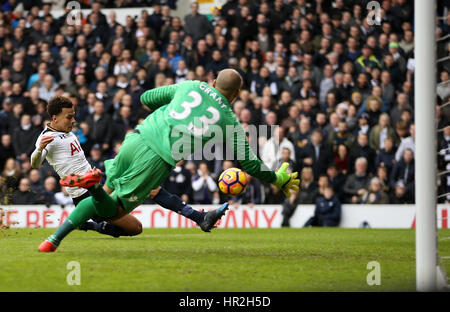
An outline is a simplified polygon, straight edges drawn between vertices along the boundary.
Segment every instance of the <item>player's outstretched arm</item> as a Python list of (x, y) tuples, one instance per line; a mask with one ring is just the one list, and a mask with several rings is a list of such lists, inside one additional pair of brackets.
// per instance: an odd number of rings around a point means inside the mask
[(140, 97), (141, 103), (147, 106), (153, 111), (164, 105), (168, 104), (173, 98), (178, 88), (177, 84), (173, 85), (165, 86), (145, 91)]
[(286, 171), (290, 164), (286, 162), (281, 165), (281, 167), (276, 172), (276, 179), (274, 183), (273, 184), (278, 188), (283, 191), (284, 194), (289, 198), (291, 194), (291, 191), (297, 191), (299, 190), (299, 186), (300, 180), (296, 177), (298, 176), (298, 172), (291, 173), (287, 173)]
[(39, 168), (41, 165), (47, 154), (46, 146), (51, 143), (54, 139), (54, 137), (52, 136), (43, 136), (39, 142), (37, 142), (36, 147), (31, 156), (31, 164), (32, 168)]
[(240, 123), (236, 121), (235, 117), (232, 118), (236, 133), (231, 136), (227, 135), (228, 144), (232, 144), (235, 156), (241, 165), (243, 170), (249, 174), (267, 183), (273, 184), (279, 188), (289, 198), (291, 191), (299, 191), (299, 180), (297, 177), (298, 173), (287, 173), (286, 171), (289, 166), (289, 163), (283, 163), (280, 169), (275, 172), (269, 169), (253, 152), (250, 147), (246, 138), (245, 133)]

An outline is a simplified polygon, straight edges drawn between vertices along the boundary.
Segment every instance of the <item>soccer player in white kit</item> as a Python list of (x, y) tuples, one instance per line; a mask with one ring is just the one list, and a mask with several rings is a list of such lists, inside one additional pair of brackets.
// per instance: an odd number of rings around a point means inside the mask
[[(51, 117), (52, 121), (47, 125), (38, 138), (36, 142), (36, 148), (31, 157), (31, 163), (33, 168), (39, 168), (45, 158), (60, 177), (75, 173), (83, 174), (92, 169), (85, 156), (78, 139), (71, 131), (75, 120), (75, 114), (72, 103), (67, 97), (58, 96), (51, 99), (47, 107), (47, 111)], [(106, 222), (106, 220), (98, 217), (81, 225), (78, 229), (85, 230), (94, 230), (100, 233), (110, 235), (115, 237), (136, 235), (142, 232), (142, 225), (136, 218), (131, 215), (127, 215), (117, 220)], [(76, 187), (66, 187), (68, 193), (72, 198), (74, 205), (76, 205), (82, 200), (90, 196), (87, 189)]]

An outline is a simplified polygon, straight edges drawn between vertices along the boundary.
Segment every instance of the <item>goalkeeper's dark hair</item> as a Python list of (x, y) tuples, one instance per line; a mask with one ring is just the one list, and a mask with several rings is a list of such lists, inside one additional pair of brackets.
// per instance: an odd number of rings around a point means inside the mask
[(70, 99), (66, 97), (62, 96), (57, 96), (53, 98), (52, 98), (48, 104), (47, 107), (47, 111), (50, 116), (57, 115), (61, 113), (64, 107), (65, 108), (70, 108), (74, 107)]

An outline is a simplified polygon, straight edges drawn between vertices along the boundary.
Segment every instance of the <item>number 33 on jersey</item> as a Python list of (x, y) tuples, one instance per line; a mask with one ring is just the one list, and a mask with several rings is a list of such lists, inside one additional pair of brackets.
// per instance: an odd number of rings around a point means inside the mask
[[(195, 126), (193, 121), (190, 121), (187, 127), (194, 135), (200, 136), (206, 134), (209, 128), (209, 125), (214, 124), (218, 122), (220, 118), (220, 113), (217, 109), (210, 105), (206, 110), (207, 112), (211, 113), (212, 117), (210, 118), (203, 114), (197, 118), (203, 124), (199, 127)], [(178, 112), (174, 109), (169, 112), (170, 116), (175, 119), (179, 120), (183, 120), (190, 116), (192, 112), (192, 108), (199, 106), (202, 102), (202, 97), (199, 92), (195, 91), (190, 91), (188, 94), (189, 97), (193, 98), (193, 101), (185, 101), (181, 103), (181, 107), (182, 105), (184, 111)]]

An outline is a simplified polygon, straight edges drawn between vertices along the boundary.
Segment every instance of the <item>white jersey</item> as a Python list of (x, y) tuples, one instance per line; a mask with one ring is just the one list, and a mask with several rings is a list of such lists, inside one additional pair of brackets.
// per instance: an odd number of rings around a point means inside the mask
[[(67, 133), (58, 131), (48, 126), (47, 125), (36, 141), (36, 148), (39, 148), (42, 136), (55, 136), (54, 140), (45, 147), (46, 153), (46, 159), (60, 177), (61, 178), (72, 173), (86, 173), (91, 167), (86, 158), (77, 137), (71, 132)], [(77, 187), (66, 187), (68, 194), (73, 198), (79, 197), (87, 191), (86, 189)]]

